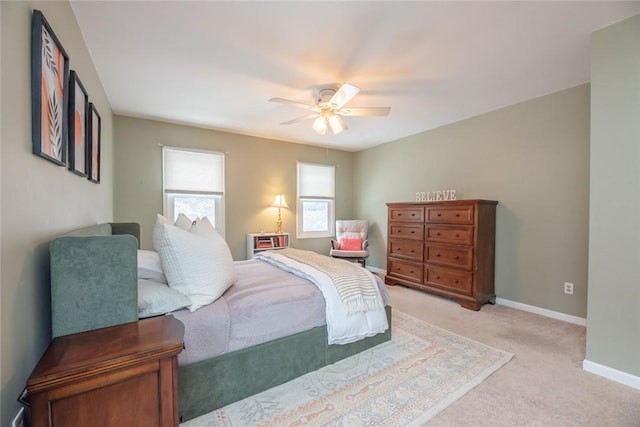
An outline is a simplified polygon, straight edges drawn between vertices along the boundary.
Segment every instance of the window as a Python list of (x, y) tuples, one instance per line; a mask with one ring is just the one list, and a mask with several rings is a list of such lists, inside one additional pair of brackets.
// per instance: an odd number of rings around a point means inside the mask
[(324, 165), (298, 162), (298, 195), (297, 218), (297, 238), (309, 238), (330, 237), (334, 236), (335, 222), (335, 166)]
[(224, 237), (224, 154), (210, 151), (169, 147), (163, 147), (163, 214), (168, 218), (175, 220), (179, 214), (183, 213), (190, 218), (207, 217), (214, 225), (219, 233)]

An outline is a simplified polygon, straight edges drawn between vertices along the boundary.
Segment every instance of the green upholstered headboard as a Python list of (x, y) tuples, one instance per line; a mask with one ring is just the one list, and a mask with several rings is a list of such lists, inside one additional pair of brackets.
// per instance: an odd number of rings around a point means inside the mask
[(130, 322), (138, 320), (137, 299), (137, 251), (139, 247), (140, 227), (138, 223), (104, 223), (73, 231), (55, 239), (50, 243), (52, 337), (60, 336)]

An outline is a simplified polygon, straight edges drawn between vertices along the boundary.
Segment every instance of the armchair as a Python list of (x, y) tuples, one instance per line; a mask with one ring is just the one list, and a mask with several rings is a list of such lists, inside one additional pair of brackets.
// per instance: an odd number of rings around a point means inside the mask
[(369, 256), (368, 247), (368, 220), (336, 220), (336, 239), (331, 239), (331, 245), (330, 256), (359, 262), (365, 268), (365, 259)]

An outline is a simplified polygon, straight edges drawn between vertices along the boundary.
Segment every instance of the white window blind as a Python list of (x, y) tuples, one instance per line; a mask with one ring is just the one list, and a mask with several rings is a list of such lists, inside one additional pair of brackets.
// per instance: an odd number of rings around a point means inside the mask
[(224, 154), (220, 153), (193, 150), (179, 149), (168, 147), (163, 147), (164, 179), (164, 186), (165, 192), (220, 194), (224, 193)]
[(310, 198), (335, 198), (335, 167), (331, 166), (305, 163), (298, 163), (299, 171), (298, 175), (299, 183), (299, 197)]

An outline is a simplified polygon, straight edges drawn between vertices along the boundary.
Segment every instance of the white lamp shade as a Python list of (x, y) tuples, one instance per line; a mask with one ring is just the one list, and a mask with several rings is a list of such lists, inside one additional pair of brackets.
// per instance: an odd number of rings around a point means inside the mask
[(285, 208), (289, 208), (286, 201), (285, 196), (286, 195), (276, 195), (271, 205), (272, 207)]

